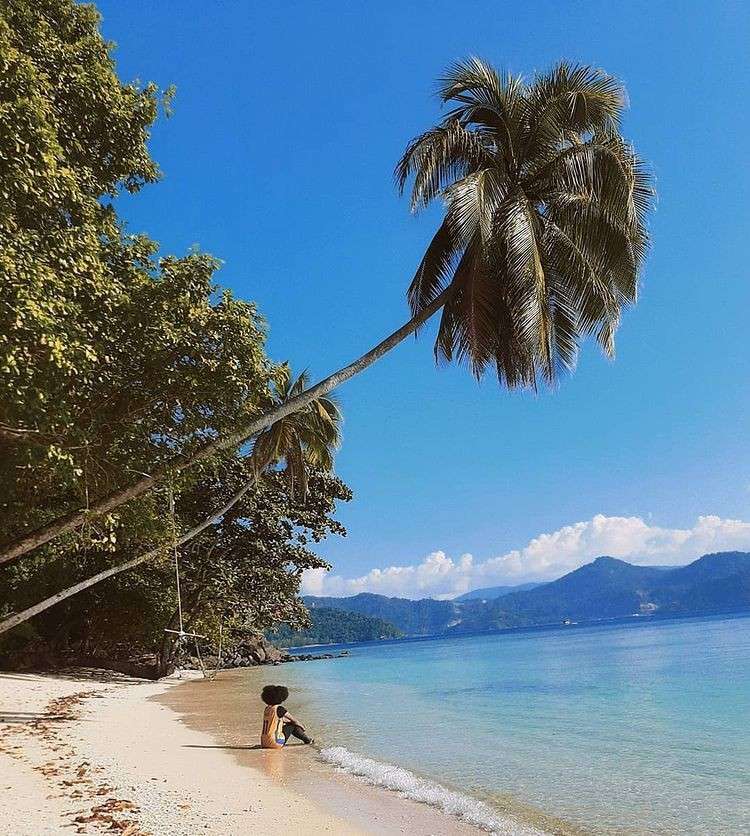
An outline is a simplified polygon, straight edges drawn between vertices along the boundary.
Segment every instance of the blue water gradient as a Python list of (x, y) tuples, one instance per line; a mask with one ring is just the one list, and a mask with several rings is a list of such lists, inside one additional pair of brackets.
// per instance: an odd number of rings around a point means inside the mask
[(283, 676), (317, 728), (326, 745), (340, 745), (355, 753), (395, 764), (506, 808), (509, 798), (598, 833), (719, 834), (750, 833), (750, 616), (649, 621), (354, 646), (348, 659), (284, 667)]

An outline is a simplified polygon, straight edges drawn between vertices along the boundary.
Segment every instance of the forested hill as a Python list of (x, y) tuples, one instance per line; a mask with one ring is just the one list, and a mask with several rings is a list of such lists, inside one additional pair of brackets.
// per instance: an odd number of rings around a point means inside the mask
[(750, 552), (724, 552), (704, 556), (689, 565), (675, 568), (638, 566), (610, 557), (601, 557), (555, 581), (524, 590), (508, 592), (490, 600), (483, 595), (475, 600), (467, 596), (451, 601), (439, 601), (431, 599), (412, 600), (365, 593), (346, 598), (305, 597), (304, 601), (313, 614), (317, 608), (358, 613), (390, 623), (407, 635), (434, 635), (558, 623), (568, 620), (579, 622), (630, 616), (694, 615), (728, 612), (750, 611)]
[(285, 624), (267, 634), (268, 638), (275, 644), (285, 647), (291, 647), (315, 644), (374, 641), (374, 640), (398, 638), (404, 635), (402, 631), (380, 618), (373, 618), (354, 612), (348, 612), (320, 607), (310, 609), (311, 625), (308, 629), (292, 630)]
[(306, 596), (303, 601), (311, 612), (320, 607), (358, 613), (389, 622), (408, 635), (430, 635), (443, 632), (453, 624), (460, 622), (460, 606), (452, 601), (440, 601), (427, 598), (416, 600), (388, 597), (371, 593), (361, 593), (352, 597), (343, 598)]

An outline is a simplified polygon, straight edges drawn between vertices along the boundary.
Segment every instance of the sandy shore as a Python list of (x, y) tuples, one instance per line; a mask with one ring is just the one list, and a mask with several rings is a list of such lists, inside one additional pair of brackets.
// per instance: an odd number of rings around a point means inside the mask
[[(179, 684), (175, 679), (154, 683), (93, 671), (67, 675), (0, 674), (0, 791), (4, 802), (0, 811), (0, 833), (18, 836), (59, 833), (175, 834), (265, 834), (269, 836), (322, 833), (341, 834), (363, 833), (467, 836), (478, 831), (435, 810), (329, 771), (330, 781), (319, 781), (313, 799), (305, 791), (304, 775), (313, 762), (306, 747), (278, 753), (257, 751), (243, 760), (202, 731), (187, 727), (173, 710), (154, 698)], [(321, 782), (329, 790), (321, 793)]]

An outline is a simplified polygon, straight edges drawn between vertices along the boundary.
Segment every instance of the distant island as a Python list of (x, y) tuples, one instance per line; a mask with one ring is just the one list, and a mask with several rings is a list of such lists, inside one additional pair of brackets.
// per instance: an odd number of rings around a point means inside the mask
[(688, 565), (674, 568), (637, 566), (611, 557), (603, 556), (555, 581), (537, 585), (495, 587), (473, 591), (451, 600), (393, 598), (367, 592), (344, 598), (307, 596), (303, 599), (310, 611), (313, 625), (309, 630), (294, 633), (278, 630), (270, 637), (278, 643), (292, 645), (375, 640), (403, 636), (448, 635), (529, 626), (593, 621), (632, 616), (656, 617), (750, 611), (750, 552), (724, 552), (705, 555)]
[(315, 607), (310, 610), (311, 626), (305, 630), (292, 630), (286, 625), (281, 625), (274, 630), (267, 633), (267, 637), (275, 644), (287, 647), (301, 646), (314, 644), (347, 643), (399, 638), (404, 636), (403, 632), (393, 624), (376, 617), (370, 617), (357, 612), (321, 607)]

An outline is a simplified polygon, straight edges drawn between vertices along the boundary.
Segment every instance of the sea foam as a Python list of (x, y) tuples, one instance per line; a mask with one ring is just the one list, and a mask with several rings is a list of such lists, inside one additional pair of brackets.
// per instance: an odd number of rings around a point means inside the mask
[(499, 836), (544, 836), (544, 832), (512, 819), (499, 815), (478, 799), (450, 790), (436, 783), (424, 779), (403, 768), (357, 755), (342, 746), (321, 749), (320, 757), (325, 761), (372, 784), (391, 790), (416, 801), (438, 808), (469, 823)]

